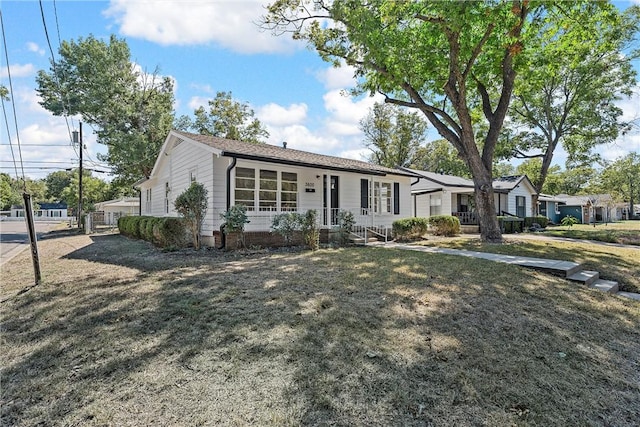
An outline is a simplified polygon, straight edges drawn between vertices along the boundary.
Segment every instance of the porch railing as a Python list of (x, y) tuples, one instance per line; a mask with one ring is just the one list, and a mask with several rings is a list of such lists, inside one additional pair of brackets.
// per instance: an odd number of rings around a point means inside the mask
[(461, 225), (477, 225), (479, 224), (477, 214), (476, 212), (452, 212), (452, 215), (458, 217), (459, 220)]

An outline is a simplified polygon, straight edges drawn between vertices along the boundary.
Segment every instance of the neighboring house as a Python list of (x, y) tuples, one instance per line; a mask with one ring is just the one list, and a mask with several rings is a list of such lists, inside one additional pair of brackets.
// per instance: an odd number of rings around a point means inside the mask
[(405, 170), (388, 168), (360, 161), (311, 153), (267, 144), (255, 144), (171, 130), (165, 141), (149, 178), (135, 184), (141, 193), (141, 214), (155, 216), (177, 216), (174, 206), (175, 199), (194, 181), (201, 182), (208, 191), (208, 208), (202, 231), (205, 245), (218, 244), (223, 221), (220, 216), (233, 205), (245, 205), (250, 221), (246, 226), (246, 232), (269, 232), (273, 215), (284, 212), (304, 212), (314, 208), (318, 213), (321, 228), (329, 228), (336, 224), (338, 212), (345, 209), (352, 212), (358, 225), (390, 228), (394, 220), (411, 216), (411, 183), (416, 177), (414, 173)]
[[(34, 206), (34, 219), (36, 220), (40, 219), (43, 220), (47, 219), (60, 220), (68, 220), (68, 209), (66, 203), (36, 203)], [(15, 205), (11, 207), (11, 217), (20, 218), (24, 218), (25, 214), (24, 207)]]
[(541, 193), (538, 198), (538, 209), (539, 215), (547, 217), (552, 223), (556, 224), (560, 223), (562, 217), (559, 207), (565, 202), (556, 196), (547, 195)]
[[(462, 225), (475, 225), (479, 223), (475, 209), (474, 184), (472, 180), (460, 177), (410, 169), (405, 169), (419, 175), (420, 179), (412, 183), (413, 209), (414, 215), (418, 217), (427, 217), (435, 215), (453, 215), (458, 217)], [(532, 197), (536, 192), (531, 182), (525, 175), (496, 178), (493, 183), (495, 208), (498, 215), (514, 215), (520, 217), (533, 216)]]
[(559, 205), (560, 219), (570, 215), (574, 217), (581, 223), (585, 224), (597, 222), (610, 222), (619, 219), (615, 208), (616, 204), (611, 195), (607, 194), (573, 196), (569, 196), (565, 194), (555, 196), (563, 203), (560, 207)]
[(140, 207), (140, 201), (138, 197), (121, 197), (123, 198), (96, 203), (95, 206), (96, 213), (102, 212), (104, 225), (116, 225), (120, 217), (125, 216), (130, 216), (139, 215)]

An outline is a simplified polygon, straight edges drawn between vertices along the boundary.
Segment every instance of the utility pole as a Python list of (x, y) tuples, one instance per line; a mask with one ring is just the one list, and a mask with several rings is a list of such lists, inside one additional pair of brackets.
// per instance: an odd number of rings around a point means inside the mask
[(78, 228), (82, 230), (82, 226), (83, 194), (83, 183), (82, 185), (83, 177), (83, 142), (82, 125), (82, 121), (79, 124), (79, 132), (75, 131), (73, 133), (73, 142), (79, 144), (79, 190), (78, 209), (77, 214)]

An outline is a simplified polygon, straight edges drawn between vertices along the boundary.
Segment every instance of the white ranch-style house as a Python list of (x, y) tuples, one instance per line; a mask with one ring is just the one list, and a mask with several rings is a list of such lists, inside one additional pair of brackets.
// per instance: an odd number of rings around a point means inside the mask
[[(436, 215), (453, 215), (458, 217), (462, 225), (478, 225), (478, 220), (474, 205), (474, 184), (472, 180), (456, 176), (440, 174), (424, 171), (404, 169), (420, 176), (420, 180), (414, 183), (411, 191), (413, 199), (412, 213), (418, 217), (428, 217)], [(520, 217), (534, 216), (535, 212), (532, 203), (536, 191), (528, 178), (523, 175), (497, 178), (493, 183), (495, 208), (497, 215), (508, 215)]]
[(220, 215), (234, 205), (245, 205), (250, 222), (245, 228), (246, 232), (269, 233), (273, 215), (285, 212), (305, 212), (311, 209), (317, 210), (321, 229), (335, 226), (339, 210), (347, 210), (353, 213), (358, 226), (374, 229), (390, 228), (394, 220), (412, 216), (411, 184), (418, 177), (411, 171), (384, 167), (361, 161), (317, 154), (293, 149), (266, 144), (256, 144), (188, 133), (173, 130), (166, 139), (149, 178), (139, 181), (135, 186), (141, 191), (141, 215), (158, 216), (177, 216), (174, 206), (175, 199), (194, 181), (202, 183), (208, 191), (208, 208), (202, 231), (204, 244), (212, 246), (220, 243), (220, 227), (224, 224)]

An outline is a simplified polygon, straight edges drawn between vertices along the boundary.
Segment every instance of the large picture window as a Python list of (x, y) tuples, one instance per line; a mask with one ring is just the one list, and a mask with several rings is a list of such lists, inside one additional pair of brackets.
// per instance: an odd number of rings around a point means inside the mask
[(255, 170), (251, 168), (241, 168), (236, 168), (235, 197), (235, 204), (244, 206), (249, 211), (255, 210)]
[(281, 211), (286, 212), (297, 211), (298, 205), (298, 187), (297, 174), (289, 172), (281, 172), (270, 170), (257, 170), (250, 168), (244, 168), (236, 167), (235, 192), (235, 204), (246, 206), (247, 211), (274, 212)]

